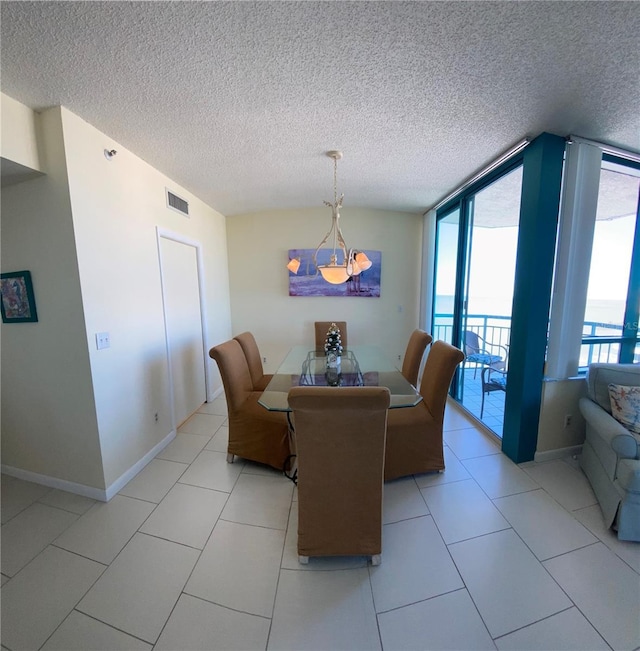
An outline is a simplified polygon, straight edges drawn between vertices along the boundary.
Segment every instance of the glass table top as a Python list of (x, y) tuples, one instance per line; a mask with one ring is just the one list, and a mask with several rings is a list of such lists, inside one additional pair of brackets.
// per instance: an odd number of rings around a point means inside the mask
[(296, 346), (291, 349), (259, 399), (259, 404), (272, 411), (290, 411), (288, 403), (288, 390), (295, 386), (384, 386), (390, 389), (390, 408), (410, 407), (419, 403), (422, 399), (419, 393), (404, 377), (398, 369), (384, 354), (382, 350), (375, 346), (362, 345), (350, 347), (341, 354), (339, 371), (327, 368), (327, 360), (323, 351), (315, 351), (306, 346)]

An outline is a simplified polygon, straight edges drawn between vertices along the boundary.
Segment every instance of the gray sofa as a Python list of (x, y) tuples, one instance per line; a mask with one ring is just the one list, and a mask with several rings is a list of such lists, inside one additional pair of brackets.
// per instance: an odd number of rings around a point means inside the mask
[(595, 363), (590, 365), (587, 375), (587, 396), (580, 399), (580, 410), (586, 421), (586, 437), (581, 458), (581, 466), (588, 478), (600, 504), (607, 527), (615, 526), (620, 540), (640, 541), (640, 436), (629, 431), (611, 415), (610, 401), (608, 387), (609, 383), (628, 386), (640, 386), (640, 364), (619, 364)]

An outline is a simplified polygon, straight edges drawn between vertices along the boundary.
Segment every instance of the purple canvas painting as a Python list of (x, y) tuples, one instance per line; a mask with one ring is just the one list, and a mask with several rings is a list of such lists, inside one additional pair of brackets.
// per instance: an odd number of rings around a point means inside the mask
[[(325, 281), (317, 270), (312, 259), (315, 249), (290, 249), (288, 253), (289, 259), (299, 258), (301, 263), (296, 275), (289, 270), (289, 296), (327, 296), (380, 297), (381, 261), (381, 251), (363, 250), (372, 263), (371, 268), (339, 285), (334, 285)], [(329, 262), (331, 250), (321, 250), (318, 254), (318, 264), (325, 264)]]

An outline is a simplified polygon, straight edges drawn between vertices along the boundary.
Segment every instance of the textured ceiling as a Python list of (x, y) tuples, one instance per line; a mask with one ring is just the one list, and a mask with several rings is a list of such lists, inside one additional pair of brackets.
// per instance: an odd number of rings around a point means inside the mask
[(1, 2), (1, 88), (4, 93), (37, 110), (62, 104), (226, 215), (276, 208), (319, 206), (333, 195), (332, 161), (323, 155), (327, 149), (342, 149), (345, 157), (338, 165), (339, 191), (345, 192), (345, 208), (357, 206), (416, 212), (424, 211), (515, 142), (546, 131), (562, 135), (575, 134), (640, 151), (640, 2), (369, 2), (263, 2)]

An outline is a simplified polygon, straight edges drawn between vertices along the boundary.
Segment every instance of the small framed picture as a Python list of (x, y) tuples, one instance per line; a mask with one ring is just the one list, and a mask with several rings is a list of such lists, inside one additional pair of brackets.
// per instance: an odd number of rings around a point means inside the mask
[(30, 271), (18, 271), (16, 272), (9, 272), (0, 274), (0, 284), (1, 298), (0, 307), (3, 323), (12, 323), (37, 322), (38, 320)]

